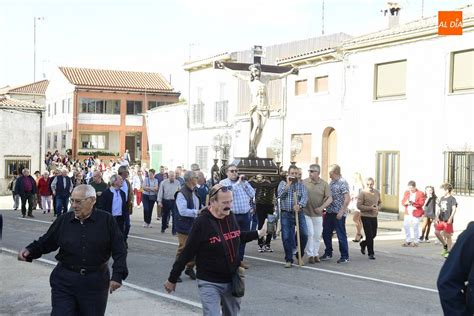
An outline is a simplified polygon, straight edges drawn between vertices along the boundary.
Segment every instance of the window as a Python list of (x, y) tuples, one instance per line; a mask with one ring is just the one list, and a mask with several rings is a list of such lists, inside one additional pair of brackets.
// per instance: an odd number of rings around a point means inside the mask
[(204, 109), (204, 105), (203, 103), (193, 104), (193, 114), (192, 118), (193, 118), (192, 122), (195, 124), (201, 124), (203, 123)]
[(70, 98), (68, 98), (67, 103), (68, 113), (72, 113), (72, 109), (71, 107), (72, 103), (72, 99)]
[(315, 80), (314, 91), (315, 93), (328, 92), (328, 76), (322, 76), (320, 77), (316, 77)]
[(66, 110), (66, 101), (64, 98), (62, 101), (62, 112), (63, 114), (67, 112), (65, 112)]
[(453, 192), (457, 194), (464, 195), (474, 195), (474, 152), (445, 152), (445, 181), (451, 183), (453, 186)]
[(142, 101), (127, 101), (127, 107), (126, 114), (129, 115), (136, 115), (140, 113), (142, 113)]
[(61, 132), (61, 149), (66, 149), (66, 132)]
[(200, 167), (201, 170), (207, 171), (208, 169), (208, 147), (206, 146), (196, 146), (196, 162)]
[(156, 101), (148, 101), (148, 109), (150, 110), (157, 107), (169, 104), (172, 104), (173, 102)]
[(52, 105), (48, 104), (47, 111), (48, 113), (47, 114), (49, 118), (51, 115), (51, 106)]
[(469, 90), (474, 89), (474, 49), (472, 49), (467, 51), (455, 52), (451, 54), (451, 73), (450, 92)]
[(47, 148), (50, 149), (51, 147), (51, 133), (48, 133), (47, 136)]
[(80, 112), (83, 113), (109, 114), (120, 114), (120, 100), (106, 100), (96, 99), (80, 98)]
[(30, 169), (31, 160), (27, 159), (5, 159), (5, 178), (13, 177), (13, 172), (16, 171), (20, 174), (24, 168)]
[(305, 79), (306, 80), (301, 80), (295, 81), (295, 94), (296, 96), (301, 95), (305, 95), (307, 92), (307, 80)]
[(224, 101), (220, 101), (216, 102), (215, 113), (215, 122), (227, 122), (228, 110), (228, 101), (226, 100)]
[(81, 149), (107, 149), (107, 135), (105, 134), (82, 134), (81, 133), (80, 138)]
[(55, 101), (54, 106), (54, 115), (57, 115), (57, 104)]
[(53, 149), (57, 149), (58, 137), (57, 133), (54, 133), (53, 136)]
[(375, 91), (374, 95), (375, 99), (379, 99), (389, 97), (398, 97), (406, 95), (406, 60), (401, 60), (403, 61), (398, 61), (380, 64), (375, 65)]

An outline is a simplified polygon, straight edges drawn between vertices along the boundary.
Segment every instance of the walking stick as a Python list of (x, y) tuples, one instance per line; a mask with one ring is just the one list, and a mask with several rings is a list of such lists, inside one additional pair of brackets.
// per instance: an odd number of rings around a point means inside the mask
[[(301, 249), (300, 245), (301, 245), (300, 235), (299, 222), (299, 212), (296, 212), (295, 210), (296, 227), (297, 241), (297, 247), (298, 261), (298, 265), (301, 266), (303, 265), (301, 254), (302, 249)], [(297, 193), (296, 190), (293, 194), (294, 203), (297, 203)]]

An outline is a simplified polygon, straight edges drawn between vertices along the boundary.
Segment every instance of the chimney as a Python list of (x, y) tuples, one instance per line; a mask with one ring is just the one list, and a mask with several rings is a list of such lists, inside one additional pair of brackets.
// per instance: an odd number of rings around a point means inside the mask
[(388, 8), (382, 11), (383, 13), (384, 11), (384, 16), (388, 16), (388, 27), (391, 28), (395, 27), (399, 25), (399, 16), (401, 8), (399, 4), (395, 2), (387, 2)]

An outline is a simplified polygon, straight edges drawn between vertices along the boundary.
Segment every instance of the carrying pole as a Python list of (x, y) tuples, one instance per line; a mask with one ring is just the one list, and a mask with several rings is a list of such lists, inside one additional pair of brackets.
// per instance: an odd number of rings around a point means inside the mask
[[(299, 223), (299, 212), (296, 212), (295, 210), (296, 229), (297, 239), (297, 247), (298, 261), (298, 265), (301, 266), (303, 265), (302, 258), (301, 250), (304, 251), (304, 249), (302, 250), (300, 246), (301, 244), (300, 234)], [(297, 192), (295, 191), (294, 190), (293, 195), (294, 205), (297, 205)], [(301, 209), (300, 212), (302, 211)]]

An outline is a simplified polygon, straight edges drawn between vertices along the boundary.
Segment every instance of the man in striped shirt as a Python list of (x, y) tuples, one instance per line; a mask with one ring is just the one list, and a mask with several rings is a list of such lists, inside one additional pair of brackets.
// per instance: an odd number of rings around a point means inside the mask
[[(286, 182), (282, 180), (278, 187), (278, 198), (280, 199), (281, 219), (282, 240), (285, 253), (285, 268), (291, 268), (293, 263), (293, 250), (296, 249), (295, 238), (296, 217), (298, 215), (300, 236), (300, 249), (298, 249), (303, 257), (308, 237), (307, 228), (303, 210), (307, 203), (308, 199), (307, 191), (303, 183), (299, 181), (297, 177), (298, 173), (298, 168), (294, 165), (290, 165)], [(296, 194), (296, 201), (295, 198), (295, 192)]]
[[(232, 211), (235, 215), (241, 231), (250, 231), (250, 212), (251, 208), (250, 201), (255, 198), (255, 190), (245, 179), (245, 175), (239, 175), (237, 166), (234, 163), (227, 166), (227, 178), (220, 181), (223, 186), (231, 187), (233, 194), (233, 207)], [(245, 243), (240, 244), (239, 254), (242, 268), (248, 269), (248, 264), (243, 261), (245, 250)]]

